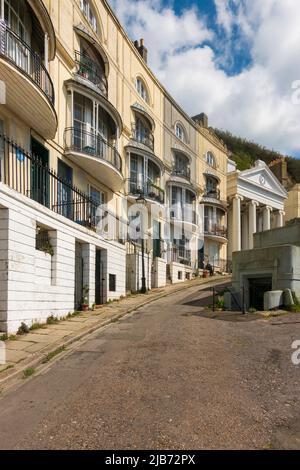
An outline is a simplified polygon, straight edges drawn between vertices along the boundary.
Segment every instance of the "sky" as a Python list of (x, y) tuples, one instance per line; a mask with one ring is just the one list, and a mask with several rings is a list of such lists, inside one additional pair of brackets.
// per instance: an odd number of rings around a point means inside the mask
[(223, 129), (289, 155), (300, 157), (300, 0), (108, 0), (132, 40), (143, 38), (148, 49), (148, 64), (158, 78), (184, 110), (191, 116), (203, 112), (209, 116), (209, 125)]

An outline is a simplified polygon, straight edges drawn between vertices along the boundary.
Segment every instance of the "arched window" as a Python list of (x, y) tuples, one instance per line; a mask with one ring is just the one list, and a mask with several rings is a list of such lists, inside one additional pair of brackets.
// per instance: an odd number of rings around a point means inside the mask
[(138, 77), (136, 80), (136, 89), (138, 93), (145, 102), (149, 103), (149, 98), (147, 90), (145, 85), (141, 78)]
[(210, 166), (215, 168), (216, 166), (216, 161), (214, 156), (212, 152), (207, 152), (206, 157), (206, 161)]
[(175, 130), (176, 137), (183, 142), (186, 142), (186, 136), (185, 131), (183, 127), (180, 123), (176, 123)]
[(81, 9), (91, 26), (94, 31), (97, 32), (97, 22), (95, 14), (88, 0), (80, 0), (80, 5)]

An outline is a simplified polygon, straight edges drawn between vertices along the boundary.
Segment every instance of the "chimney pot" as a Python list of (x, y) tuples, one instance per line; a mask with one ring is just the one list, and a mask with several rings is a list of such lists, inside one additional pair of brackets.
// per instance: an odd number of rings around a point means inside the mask
[(144, 44), (144, 40), (143, 38), (138, 41), (134, 41), (134, 45), (145, 62), (147, 63), (148, 53), (148, 51)]
[(208, 116), (204, 113), (202, 113), (197, 115), (191, 118), (193, 119), (193, 120), (202, 127), (208, 128)]

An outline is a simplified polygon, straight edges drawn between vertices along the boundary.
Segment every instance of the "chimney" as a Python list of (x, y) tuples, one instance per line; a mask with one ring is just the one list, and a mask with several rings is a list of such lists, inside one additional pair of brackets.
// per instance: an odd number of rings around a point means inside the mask
[(192, 118), (195, 122), (201, 126), (201, 127), (208, 128), (208, 116), (204, 113), (202, 113), (193, 117)]
[(144, 39), (140, 39), (140, 41), (134, 41), (134, 45), (145, 62), (147, 63), (148, 53), (148, 51), (144, 44)]
[(284, 187), (284, 188), (288, 188), (289, 184), (288, 178), (287, 163), (286, 159), (283, 157), (279, 157), (279, 158), (273, 161), (269, 164), (269, 167), (273, 173)]

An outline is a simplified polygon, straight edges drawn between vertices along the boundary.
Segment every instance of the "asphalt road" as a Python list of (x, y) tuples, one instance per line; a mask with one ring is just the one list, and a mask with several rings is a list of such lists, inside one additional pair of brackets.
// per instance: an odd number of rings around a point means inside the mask
[(196, 288), (173, 295), (156, 302), (93, 335), (85, 342), (79, 343), (75, 350), (63, 357), (43, 373), (25, 381), (23, 385), (0, 400), (0, 449), (223, 449), (249, 449), (300, 448), (300, 408), (299, 404), (300, 366), (294, 366), (291, 361), (291, 343), (300, 337), (300, 316), (295, 314), (266, 320), (253, 315), (245, 316), (228, 313), (206, 314), (203, 308), (210, 303), (209, 292)]

